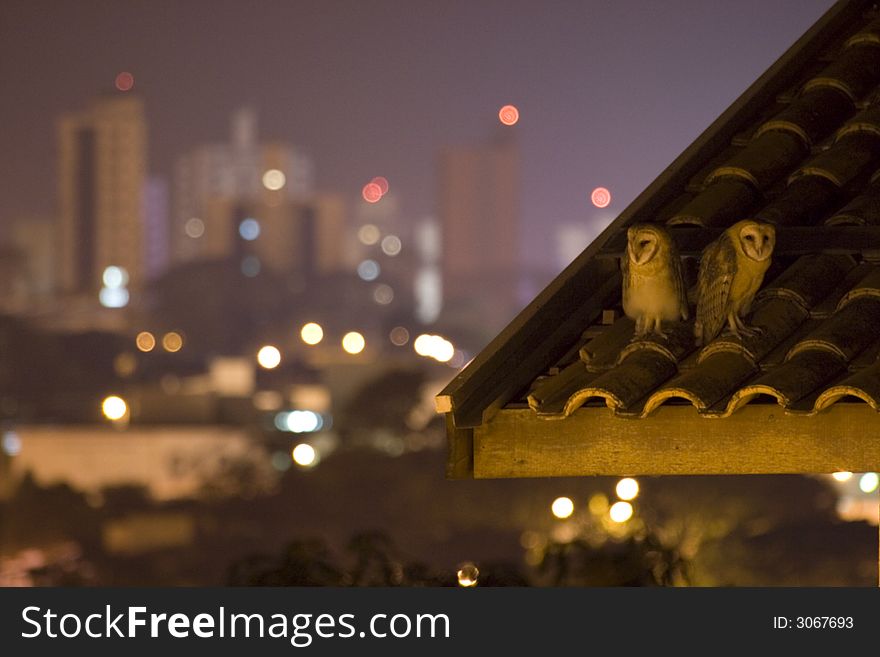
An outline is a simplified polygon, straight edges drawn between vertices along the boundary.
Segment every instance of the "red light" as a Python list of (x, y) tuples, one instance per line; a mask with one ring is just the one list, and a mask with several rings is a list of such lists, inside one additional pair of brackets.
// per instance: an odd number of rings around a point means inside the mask
[(516, 124), (519, 119), (519, 111), (514, 105), (506, 105), (499, 110), (499, 118), (502, 124), (510, 126)]
[(134, 85), (134, 76), (129, 72), (120, 72), (115, 79), (115, 86), (120, 91), (128, 91), (132, 89)]
[(591, 200), (594, 206), (598, 208), (605, 208), (611, 203), (611, 194), (609, 190), (603, 187), (596, 187), (591, 194)]
[(377, 183), (371, 182), (365, 185), (362, 190), (362, 195), (365, 201), (372, 203), (378, 202), (382, 197), (382, 189)]
[(387, 193), (389, 188), (389, 184), (387, 179), (382, 176), (377, 176), (372, 179), (371, 182), (379, 186), (382, 194), (383, 195)]

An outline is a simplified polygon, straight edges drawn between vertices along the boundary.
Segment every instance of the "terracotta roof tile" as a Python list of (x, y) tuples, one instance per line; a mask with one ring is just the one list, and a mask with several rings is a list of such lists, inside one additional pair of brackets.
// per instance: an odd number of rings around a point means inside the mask
[[(858, 2), (836, 6), (657, 179), (633, 204), (438, 396), (438, 408), (451, 414), (456, 427), (478, 427), (505, 405), (520, 407), (525, 402), (540, 418), (564, 418), (583, 405), (604, 405), (621, 417), (647, 418), (662, 405), (689, 404), (705, 417), (729, 416), (748, 404), (777, 403), (788, 412), (814, 414), (836, 403), (858, 402), (880, 411), (880, 220), (880, 18), (869, 2)], [(777, 242), (771, 268), (746, 320), (763, 331), (741, 340), (724, 333), (700, 349), (692, 337), (693, 321), (671, 325), (668, 337), (633, 340), (634, 322), (622, 314), (617, 260), (625, 253), (627, 227), (636, 221), (666, 224), (679, 248), (688, 287), (694, 287), (698, 255), (726, 228), (747, 217), (777, 225)], [(619, 317), (609, 325), (595, 323), (606, 309)]]
[[(724, 333), (698, 352), (691, 335), (692, 322), (675, 324), (669, 336), (633, 341), (633, 322), (625, 317), (580, 348), (581, 362), (567, 363), (558, 374), (536, 380), (527, 399), (540, 416), (562, 418), (584, 403), (602, 402), (618, 415), (645, 417), (665, 403), (690, 403), (706, 416), (726, 416), (756, 399), (770, 399), (793, 412), (815, 413), (847, 396), (880, 408), (880, 341), (880, 269), (867, 257), (818, 253), (795, 258), (779, 247), (773, 262), (777, 273), (755, 299), (751, 323), (763, 329), (759, 335), (740, 340)], [(805, 68), (806, 78), (781, 96), (755, 127), (741, 131), (690, 180), (674, 209), (659, 213), (670, 227), (724, 228), (748, 216), (780, 226), (880, 225), (880, 51), (880, 20), (876, 18)], [(676, 239), (707, 244), (716, 234), (691, 233)]]

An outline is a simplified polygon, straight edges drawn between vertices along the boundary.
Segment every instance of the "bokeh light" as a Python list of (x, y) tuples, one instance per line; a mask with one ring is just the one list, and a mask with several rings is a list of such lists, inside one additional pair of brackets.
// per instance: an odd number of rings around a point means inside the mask
[(370, 182), (365, 185), (362, 190), (362, 196), (364, 200), (370, 203), (376, 203), (382, 198), (383, 194), (380, 186), (374, 182)]
[(165, 334), (162, 339), (162, 345), (165, 351), (173, 353), (179, 351), (183, 346), (183, 339), (182, 335), (174, 331), (172, 331)]
[(448, 366), (452, 368), (457, 370), (462, 368), (467, 361), (467, 353), (461, 350), (455, 349), (453, 357), (447, 362)]
[(416, 353), (421, 356), (429, 356), (432, 344), (431, 340), (432, 336), (425, 334), (421, 334), (415, 339), (413, 347)]
[(612, 505), (609, 510), (609, 515), (612, 521), (619, 523), (627, 522), (633, 516), (633, 507), (629, 502), (623, 501), (619, 501)]
[(466, 588), (477, 586), (479, 575), (479, 571), (475, 564), (468, 562), (460, 566), (456, 573), (459, 586)]
[(133, 74), (127, 71), (124, 71), (117, 74), (114, 83), (117, 90), (125, 92), (126, 91), (130, 91), (134, 85), (134, 78)]
[(128, 304), (130, 297), (128, 290), (124, 288), (117, 288), (103, 287), (99, 293), (99, 301), (101, 305), (107, 308), (123, 308)]
[(380, 176), (375, 176), (370, 182), (378, 186), (383, 196), (388, 193), (389, 187), (389, 183), (386, 177)]
[(286, 177), (284, 173), (277, 169), (269, 169), (262, 175), (262, 183), (265, 188), (271, 191), (277, 191), (282, 189), (286, 183)]
[(410, 337), (409, 331), (405, 327), (397, 326), (392, 329), (389, 335), (390, 341), (396, 346), (402, 346), (406, 345)]
[(501, 107), (498, 114), (501, 123), (508, 126), (511, 126), (517, 123), (520, 115), (518, 109), (513, 105), (506, 105)]
[(373, 290), (373, 298), (375, 302), (381, 305), (388, 305), (393, 301), (394, 295), (393, 289), (388, 284), (380, 284)]
[(202, 237), (205, 231), (205, 224), (199, 217), (192, 217), (186, 221), (184, 228), (185, 234), (189, 237), (195, 239)]
[(601, 187), (596, 187), (591, 194), (591, 201), (596, 208), (606, 208), (611, 202), (611, 193), (607, 188)]
[(849, 480), (853, 477), (853, 473), (848, 471), (840, 471), (832, 474), (832, 476), (836, 481), (841, 482), (845, 482)]
[(446, 363), (450, 361), (455, 354), (455, 349), (451, 342), (442, 338), (435, 343), (432, 355), (434, 359), (442, 363)]
[(285, 422), (287, 430), (294, 433), (308, 433), (316, 431), (322, 428), (323, 421), (320, 415), (312, 411), (304, 410), (297, 410), (286, 413)]
[(5, 454), (9, 456), (16, 456), (21, 452), (22, 444), (21, 438), (19, 437), (17, 433), (11, 430), (3, 431), (2, 445), (2, 449)]
[(292, 460), (298, 465), (302, 467), (313, 467), (316, 463), (317, 457), (317, 453), (313, 447), (306, 443), (300, 443), (293, 448), (292, 453)]
[(154, 335), (147, 331), (143, 331), (138, 333), (135, 339), (136, 347), (143, 352), (150, 352), (156, 347), (156, 339)]
[(400, 238), (395, 235), (388, 235), (381, 240), (381, 248), (384, 254), (392, 257), (397, 255), (401, 252), (402, 244)]
[(867, 494), (873, 493), (875, 491), (880, 487), (880, 476), (874, 472), (870, 472), (862, 475), (859, 481), (859, 487), (861, 491)]
[(381, 270), (379, 264), (374, 260), (368, 259), (363, 261), (358, 265), (357, 270), (358, 276), (363, 280), (368, 281), (372, 281), (378, 278)]
[(281, 354), (277, 347), (270, 345), (265, 345), (258, 350), (257, 357), (257, 361), (259, 365), (265, 369), (274, 369), (281, 363)]
[(323, 328), (317, 323), (313, 322), (309, 322), (302, 327), (300, 333), (301, 339), (308, 345), (316, 345), (320, 343), (324, 336)]
[(359, 332), (353, 331), (352, 332), (346, 333), (342, 340), (343, 349), (348, 353), (353, 355), (361, 353), (364, 349), (366, 344), (365, 338)]
[(378, 227), (372, 224), (364, 224), (358, 231), (358, 238), (361, 243), (368, 246), (375, 245), (379, 240), (381, 236), (381, 233)]
[(441, 336), (435, 335), (422, 334), (418, 336), (414, 342), (413, 347), (417, 354), (421, 356), (434, 358), (436, 360), (443, 363), (449, 362), (455, 354), (455, 349), (453, 344)]
[(125, 401), (120, 397), (112, 394), (104, 399), (101, 406), (103, 415), (108, 419), (112, 421), (116, 421), (124, 418), (128, 411), (128, 407)]
[(125, 287), (129, 281), (129, 277), (127, 272), (124, 268), (116, 266), (107, 266), (102, 273), (102, 283), (108, 288), (115, 289)]
[(253, 218), (246, 218), (239, 224), (239, 234), (244, 240), (253, 241), (259, 237), (261, 231), (259, 222)]
[(616, 494), (621, 500), (628, 501), (634, 499), (639, 493), (639, 484), (635, 479), (629, 478), (624, 478), (619, 481), (616, 486)]
[(554, 516), (559, 519), (565, 519), (570, 517), (574, 511), (574, 503), (570, 498), (563, 496), (555, 499), (551, 505), (551, 511)]

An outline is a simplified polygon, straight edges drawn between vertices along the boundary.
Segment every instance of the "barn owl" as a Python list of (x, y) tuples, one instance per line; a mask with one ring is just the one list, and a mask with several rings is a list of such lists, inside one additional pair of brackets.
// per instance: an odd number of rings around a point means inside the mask
[(661, 326), (662, 321), (680, 321), (688, 318), (688, 307), (680, 260), (676, 246), (666, 231), (657, 225), (637, 224), (629, 228), (627, 234), (627, 252), (622, 261), (623, 287), (623, 307), (625, 314), (636, 321), (635, 337), (640, 338), (652, 331), (664, 336)]
[(717, 239), (706, 247), (701, 258), (698, 280), (698, 296), (695, 329), (697, 345), (707, 343), (717, 336), (727, 321), (731, 333), (737, 337), (754, 335), (761, 330), (746, 326), (742, 319), (749, 311), (752, 301), (762, 282), (770, 263), (775, 244), (775, 230), (772, 225), (751, 220), (743, 220), (731, 226)]

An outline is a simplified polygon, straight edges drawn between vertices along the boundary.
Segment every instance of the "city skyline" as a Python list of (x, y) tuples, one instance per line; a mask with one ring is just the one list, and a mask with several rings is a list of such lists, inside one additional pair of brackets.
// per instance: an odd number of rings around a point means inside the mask
[[(23, 216), (56, 214), (58, 203), (48, 177), (57, 175), (51, 125), (62, 112), (81, 107), (95, 94), (112, 91), (116, 74), (130, 70), (151, 126), (149, 173), (172, 177), (174, 162), (186, 151), (224, 138), (230, 113), (245, 104), (258, 110), (266, 139), (288, 141), (315, 160), (317, 188), (355, 197), (364, 182), (379, 174), (389, 178), (407, 220), (416, 222), (436, 212), (435, 173), (437, 153), (445, 146), (479, 141), (497, 125), (497, 108), (512, 102), (521, 109), (518, 130), (523, 150), (523, 255), (526, 267), (554, 262), (552, 227), (588, 222), (596, 233), (767, 64), (785, 49), (830, 3), (818, 2), (708, 8), (700, 3), (681, 3), (661, 10), (637, 4), (610, 7), (571, 2), (550, 13), (530, 3), (446, 3), (442, 6), (373, 2), (368, 9), (344, 3), (261, 4), (253, 12), (241, 12), (239, 3), (214, 3), (210, 13), (197, 3), (158, 10), (142, 3), (89, 4), (92, 20), (72, 33), (64, 29), (85, 10), (60, 3), (3, 3), (0, 75), (18, 90), (18, 102), (0, 108), (4, 123), (19, 127), (0, 136), (0, 237), (8, 237), (6, 225)], [(612, 189), (613, 205), (600, 212), (588, 202), (590, 190), (600, 185)], [(689, 56), (694, 50), (706, 52), (720, 74), (704, 80), (706, 63)], [(626, 119), (637, 106), (655, 106), (656, 113), (637, 122)], [(533, 23), (543, 25), (533, 39), (524, 39)], [(736, 44), (748, 32), (751, 46), (746, 52)], [(697, 33), (686, 28), (688, 20), (707, 26)], [(156, 33), (166, 35), (160, 49), (152, 45)], [(765, 20), (755, 26), (750, 16), (759, 10)], [(410, 38), (410, 34), (430, 34), (426, 43)], [(33, 48), (37, 35), (49, 48)], [(690, 82), (702, 81), (695, 97)], [(14, 65), (26, 52), (27, 65)], [(605, 72), (614, 61), (616, 75)], [(78, 61), (67, 71), (65, 61)]]

